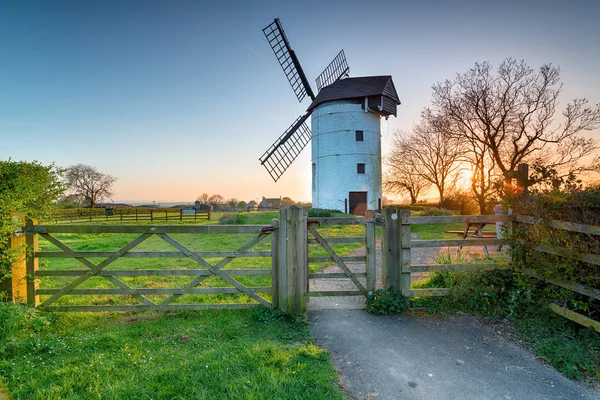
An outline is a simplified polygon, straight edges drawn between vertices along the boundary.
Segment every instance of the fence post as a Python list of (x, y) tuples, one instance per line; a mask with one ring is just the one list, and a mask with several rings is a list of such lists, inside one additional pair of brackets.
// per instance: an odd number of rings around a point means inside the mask
[(150, 209), (150, 220), (152, 223), (153, 219), (153, 211), (154, 210)]
[(366, 218), (369, 220), (366, 224), (366, 287), (367, 291), (371, 291), (375, 290), (376, 282), (376, 241), (375, 212), (374, 210), (366, 210)]
[(279, 281), (278, 272), (279, 250), (280, 233), (279, 226), (279, 220), (275, 218), (276, 219), (272, 219), (271, 224), (274, 229), (271, 234), (271, 246), (272, 268), (272, 293), (271, 295), (273, 308), (279, 308)]
[(208, 206), (208, 214), (207, 219), (210, 220), (211, 220), (211, 206)]
[(392, 207), (385, 207), (383, 211), (384, 226), (382, 236), (382, 248), (383, 252), (382, 263), (382, 274), (383, 284), (386, 289), (392, 288), (402, 292), (406, 297), (410, 288), (410, 225), (406, 224), (402, 225), (402, 218), (409, 216), (409, 210)]
[(36, 220), (28, 219), (26, 225), (27, 229), (26, 236), (27, 253), (26, 262), (26, 282), (27, 304), (30, 306), (37, 306), (39, 303), (39, 296), (34, 293), (37, 288), (37, 285), (35, 281), (35, 275), (38, 268), (38, 259), (35, 254), (38, 250), (38, 234), (32, 231), (36, 224)]
[(290, 314), (299, 314), (305, 311), (308, 298), (307, 288), (308, 282), (308, 248), (307, 217), (304, 209), (296, 206), (279, 209), (279, 235), (277, 255), (278, 308)]

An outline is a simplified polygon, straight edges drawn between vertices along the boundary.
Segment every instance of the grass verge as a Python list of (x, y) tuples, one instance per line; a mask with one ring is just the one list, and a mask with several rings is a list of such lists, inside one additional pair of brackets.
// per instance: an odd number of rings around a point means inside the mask
[[(336, 383), (336, 374), (330, 362), (327, 352), (316, 347), (311, 340), (307, 322), (304, 318), (293, 318), (262, 308), (250, 310), (130, 314), (116, 313), (93, 314), (89, 313), (38, 314), (37, 329), (28, 328), (5, 338), (0, 344), (0, 368), (1, 382), (15, 399), (73, 399), (77, 398), (136, 399), (172, 399), (176, 398), (215, 399), (342, 399), (343, 395)], [(17, 307), (5, 304), (0, 307)]]

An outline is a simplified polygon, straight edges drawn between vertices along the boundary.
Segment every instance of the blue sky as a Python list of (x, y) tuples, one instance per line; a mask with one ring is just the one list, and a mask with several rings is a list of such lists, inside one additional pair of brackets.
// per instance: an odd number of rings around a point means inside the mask
[[(310, 149), (306, 149), (278, 183), (274, 183), (257, 159), (310, 103), (298, 103), (261, 30), (278, 15), (311, 83), (342, 47), (345, 51), (352, 76), (391, 74), (402, 102), (397, 116), (383, 125), (382, 141), (385, 154), (395, 130), (408, 128), (419, 120), (420, 111), (430, 103), (432, 85), (466, 70), (477, 61), (489, 61), (496, 65), (508, 57), (526, 60), (533, 68), (549, 61), (561, 67), (564, 88), (561, 105), (575, 97), (586, 97), (593, 103), (600, 103), (600, 1), (593, 1), (462, 1), (303, 1), (205, 1), (1, 1), (0, 6), (0, 159), (33, 160), (65, 166), (83, 162), (117, 177), (114, 200), (191, 201), (204, 192), (247, 200), (286, 195), (298, 200), (310, 200)], [(590, 136), (600, 139), (598, 131)]]

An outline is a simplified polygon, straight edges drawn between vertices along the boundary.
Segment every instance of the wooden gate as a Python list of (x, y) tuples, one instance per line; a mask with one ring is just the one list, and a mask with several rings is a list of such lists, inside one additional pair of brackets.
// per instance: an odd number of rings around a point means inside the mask
[[(28, 290), (28, 303), (53, 311), (131, 311), (154, 310), (191, 310), (217, 308), (245, 308), (260, 305), (272, 307), (270, 295), (273, 291), (271, 243), (261, 244), (277, 228), (253, 225), (237, 226), (177, 226), (111, 225), (103, 226), (81, 225), (34, 225), (30, 222), (25, 230), (28, 244), (34, 249), (33, 256), (28, 258), (27, 271), (33, 278), (29, 284), (32, 290)], [(106, 236), (111, 234), (130, 235), (133, 239), (115, 251), (88, 251), (84, 249), (74, 249), (67, 244), (69, 234)], [(236, 234), (237, 243), (242, 243), (250, 236), (254, 236), (241, 246), (229, 251), (202, 251), (194, 241), (200, 234)], [(61, 266), (53, 268), (38, 267), (38, 259), (72, 258), (78, 262), (79, 268)], [(171, 251), (155, 251), (157, 246), (144, 248), (141, 244), (154, 237), (154, 242), (166, 243)], [(176, 269), (158, 260), (176, 258), (179, 263), (187, 261), (187, 268)], [(261, 261), (248, 266), (234, 262), (242, 258), (255, 258)], [(52, 251), (38, 251), (37, 246), (38, 236), (45, 239), (44, 248), (53, 247)], [(233, 295), (234, 302), (223, 302), (224, 294)], [(193, 302), (182, 302), (182, 295), (191, 298)], [(148, 258), (158, 259), (152, 263), (140, 261)], [(116, 268), (113, 267), (119, 260), (127, 260)], [(195, 235), (183, 240), (184, 234)], [(234, 270), (228, 268), (236, 263)], [(166, 284), (171, 279), (172, 285)]]
[[(323, 263), (333, 263), (333, 268), (329, 267), (316, 272), (309, 273), (310, 284), (308, 293), (311, 297), (334, 296), (367, 296), (369, 291), (374, 290), (376, 282), (376, 224), (374, 211), (368, 210), (367, 217), (345, 218), (323, 218), (309, 219), (308, 223), (309, 265), (310, 270), (318, 269)], [(338, 227), (352, 225), (356, 227), (356, 237), (336, 237), (335, 232)], [(341, 289), (331, 287), (326, 290), (319, 290), (319, 280), (328, 280), (324, 282), (342, 281), (341, 285), (348, 288)], [(347, 247), (336, 250), (336, 246), (341, 245)], [(317, 255), (326, 252), (325, 256)], [(344, 254), (349, 252), (358, 254)], [(327, 271), (328, 269), (337, 271)]]

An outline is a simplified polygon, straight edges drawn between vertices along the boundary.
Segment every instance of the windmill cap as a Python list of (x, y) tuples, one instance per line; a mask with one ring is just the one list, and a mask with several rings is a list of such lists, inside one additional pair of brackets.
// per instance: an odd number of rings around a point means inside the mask
[(384, 96), (390, 99), (395, 103), (393, 112), (389, 113), (395, 115), (395, 106), (401, 104), (392, 79), (390, 75), (382, 76), (356, 77), (339, 80), (330, 85), (325, 87), (320, 91), (315, 99), (308, 108), (308, 111), (311, 111), (320, 104), (332, 101), (347, 99), (353, 99), (374, 96)]

